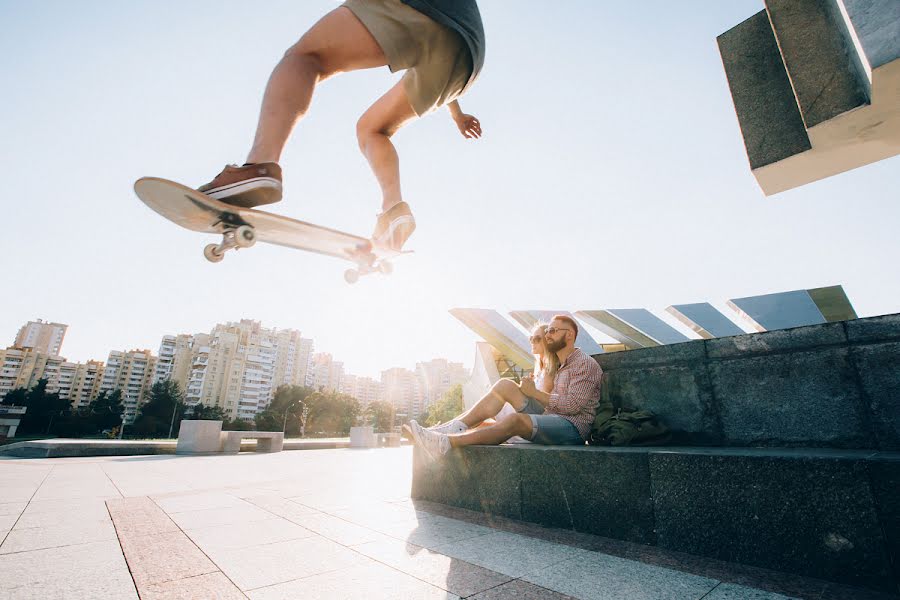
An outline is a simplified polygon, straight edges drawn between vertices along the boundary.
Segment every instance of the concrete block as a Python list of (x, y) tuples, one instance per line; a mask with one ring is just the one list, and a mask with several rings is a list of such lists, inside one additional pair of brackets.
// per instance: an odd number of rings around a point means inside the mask
[(763, 10), (717, 38), (722, 59), (738, 118), (751, 168), (756, 169), (782, 160), (810, 149), (811, 145), (767, 13)]
[(644, 544), (655, 544), (654, 522), (647, 453), (630, 449), (610, 449), (601, 453), (588, 448), (539, 447), (530, 446), (519, 449), (522, 478), (522, 519), (530, 522)]
[(866, 343), (885, 342), (895, 340), (900, 340), (900, 314), (891, 314), (887, 315), (871, 317), (849, 321), (844, 324), (846, 328), (848, 341), (855, 344)]
[(371, 448), (377, 446), (377, 439), (374, 433), (373, 427), (369, 426), (360, 426), (356, 427), (351, 427), (350, 434), (350, 447)]
[(895, 587), (864, 463), (851, 460), (750, 455), (724, 456), (670, 453), (655, 453), (649, 458), (658, 543), (661, 547), (724, 560), (790, 572), (888, 591)]
[(843, 0), (849, 18), (861, 45), (867, 62), (873, 71), (900, 59), (900, 4), (895, 0)]
[(894, 578), (900, 589), (900, 493), (900, 459), (895, 457), (882, 459), (877, 458), (869, 463), (869, 474), (873, 495), (878, 512), (882, 530), (885, 536)]
[(671, 430), (674, 444), (687, 443), (705, 445), (721, 443), (721, 433), (711, 391), (712, 387), (703, 362), (693, 365), (679, 364), (675, 365), (611, 370), (604, 373), (601, 394), (603, 400), (618, 408), (628, 408), (649, 410), (659, 415)]
[(614, 352), (593, 356), (604, 370), (611, 369), (644, 367), (654, 365), (701, 361), (705, 358), (705, 350), (702, 339), (687, 342), (646, 348), (641, 348), (619, 352)]
[(877, 447), (883, 450), (900, 450), (900, 342), (867, 346), (859, 346), (851, 348), (852, 361), (859, 375), (859, 379), (877, 440)]
[(205, 454), (218, 453), (220, 449), (220, 436), (223, 422), (211, 420), (183, 420), (180, 426), (176, 454)]
[(766, 0), (766, 8), (806, 127), (811, 128), (850, 110), (868, 104), (867, 81), (849, 31), (834, 0)]
[(709, 359), (744, 357), (756, 354), (799, 351), (827, 346), (844, 345), (847, 340), (842, 323), (826, 323), (744, 335), (704, 341)]
[(875, 444), (847, 348), (833, 348), (817, 351), (758, 356), (745, 359), (711, 362), (709, 368), (713, 390), (720, 412), (723, 441), (724, 445), (753, 446), (797, 446), (851, 448), (874, 448)]

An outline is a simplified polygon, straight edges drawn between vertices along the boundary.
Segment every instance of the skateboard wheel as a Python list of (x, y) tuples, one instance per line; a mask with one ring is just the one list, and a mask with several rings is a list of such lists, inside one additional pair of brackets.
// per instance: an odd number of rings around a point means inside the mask
[(359, 278), (359, 271), (352, 269), (347, 269), (344, 274), (345, 281), (350, 284), (353, 284), (357, 282)]
[(217, 244), (209, 244), (205, 246), (203, 253), (205, 258), (209, 261), (215, 263), (222, 261), (224, 257), (224, 253), (219, 251)]
[(234, 236), (235, 244), (240, 248), (248, 248), (254, 245), (256, 241), (256, 234), (254, 229), (247, 225), (242, 225), (235, 229)]
[(379, 265), (378, 268), (382, 274), (386, 275), (390, 275), (393, 271), (393, 266), (391, 262), (383, 260)]

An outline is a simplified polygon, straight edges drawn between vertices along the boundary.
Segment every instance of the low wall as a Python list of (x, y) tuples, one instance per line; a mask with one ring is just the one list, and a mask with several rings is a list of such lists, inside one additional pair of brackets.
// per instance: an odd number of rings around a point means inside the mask
[(856, 449), (900, 450), (900, 314), (708, 340), (703, 340), (593, 356), (604, 369), (603, 398), (617, 406), (645, 408), (659, 414), (673, 430), (673, 444), (720, 446), (818, 447)]
[(520, 444), (491, 447), (477, 446), (453, 450), (439, 461), (428, 460), (415, 448), (412, 497), (496, 515), (556, 527), (879, 590), (898, 592), (900, 581), (900, 453), (817, 449), (552, 447)]

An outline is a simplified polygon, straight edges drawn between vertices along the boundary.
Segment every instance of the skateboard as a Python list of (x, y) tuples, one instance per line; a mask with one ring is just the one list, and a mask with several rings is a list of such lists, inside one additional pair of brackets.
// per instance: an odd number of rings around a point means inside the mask
[(343, 259), (356, 266), (345, 270), (344, 277), (348, 283), (355, 283), (360, 276), (378, 272), (388, 276), (393, 270), (391, 259), (413, 251), (392, 251), (376, 247), (367, 238), (259, 210), (232, 206), (218, 201), (196, 190), (169, 180), (145, 176), (134, 183), (135, 192), (142, 202), (167, 219), (189, 230), (223, 235), (221, 242), (206, 245), (202, 255), (213, 264), (223, 260), (227, 251), (251, 247), (258, 241), (303, 250)]

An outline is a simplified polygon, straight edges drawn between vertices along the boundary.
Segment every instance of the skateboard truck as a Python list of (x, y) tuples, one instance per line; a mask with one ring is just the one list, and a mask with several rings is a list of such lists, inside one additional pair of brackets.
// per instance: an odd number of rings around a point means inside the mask
[(234, 228), (228, 228), (222, 234), (222, 241), (218, 244), (209, 244), (205, 246), (203, 253), (205, 258), (209, 261), (215, 263), (219, 262), (224, 259), (225, 252), (233, 248), (248, 248), (254, 245), (256, 241), (256, 233), (253, 227), (246, 225), (241, 225)]
[(361, 275), (367, 275), (372, 273), (379, 272), (385, 275), (390, 275), (393, 271), (393, 266), (391, 262), (384, 258), (379, 259), (377, 255), (373, 252), (373, 247), (371, 241), (364, 244), (360, 244), (357, 248), (351, 255), (357, 263), (357, 267), (348, 269), (344, 273), (344, 278), (347, 283), (352, 284), (356, 283)]

